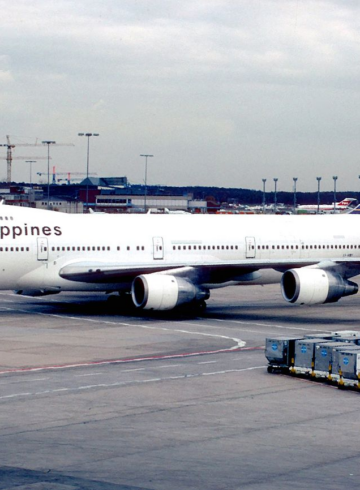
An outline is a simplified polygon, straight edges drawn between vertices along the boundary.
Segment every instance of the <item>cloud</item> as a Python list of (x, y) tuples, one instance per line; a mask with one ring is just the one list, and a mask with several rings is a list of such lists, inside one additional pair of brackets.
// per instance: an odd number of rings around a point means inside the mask
[[(240, 159), (254, 171), (241, 173), (242, 186), (260, 187), (259, 176), (271, 171), (288, 175), (290, 189), (292, 172), (299, 172), (299, 181), (312, 185), (311, 173), (315, 156), (318, 165), (330, 174), (342, 158), (350, 163), (342, 168), (348, 185), (352, 185), (358, 152), (360, 49), (360, 3), (346, 0), (209, 0), (198, 2), (191, 0), (115, 0), (74, 2), (70, 0), (15, 0), (10, 3), (4, 0), (0, 4), (7, 13), (0, 22), (0, 58), (1, 108), (7, 112), (6, 122), (0, 123), (2, 134), (28, 132), (66, 141), (80, 130), (99, 131), (102, 136), (96, 144), (105, 160), (98, 165), (107, 173), (118, 172), (118, 160), (123, 160), (123, 171), (133, 171), (133, 157), (143, 151), (157, 152), (159, 165), (163, 157), (163, 181), (169, 183), (203, 183), (217, 185), (236, 185), (236, 163)], [(73, 166), (81, 158), (81, 149), (65, 156)], [(164, 162), (175, 149), (170, 165)], [(218, 172), (219, 160), (224, 171)]]

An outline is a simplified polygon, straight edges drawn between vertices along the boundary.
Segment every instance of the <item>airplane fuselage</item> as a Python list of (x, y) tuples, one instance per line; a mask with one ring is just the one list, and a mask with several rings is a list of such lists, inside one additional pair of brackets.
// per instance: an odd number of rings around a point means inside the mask
[[(46, 292), (75, 291), (129, 291), (136, 276), (146, 274), (169, 274), (174, 270), (176, 275), (208, 289), (233, 284), (249, 284), (266, 282), (264, 271), (276, 270), (282, 272), (288, 269), (311, 266), (325, 262), (335, 261), (357, 262), (360, 256), (360, 234), (357, 227), (356, 217), (348, 215), (303, 216), (221, 215), (73, 215), (8, 206), (0, 206), (0, 289), (13, 289), (19, 291), (37, 290)], [(343, 275), (347, 278), (358, 273), (356, 269)]]

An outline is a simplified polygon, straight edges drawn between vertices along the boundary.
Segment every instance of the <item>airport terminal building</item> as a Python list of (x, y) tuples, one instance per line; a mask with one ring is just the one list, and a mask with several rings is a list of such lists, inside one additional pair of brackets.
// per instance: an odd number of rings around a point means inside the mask
[(207, 213), (207, 200), (194, 200), (192, 193), (170, 193), (162, 187), (154, 186), (146, 188), (141, 185), (129, 185), (126, 177), (109, 177), (107, 178), (92, 178), (86, 179), (79, 184), (48, 184), (35, 185), (31, 184), (3, 184), (0, 189), (0, 196), (6, 204), (53, 210), (68, 213), (81, 213), (89, 209), (99, 212), (114, 213), (130, 213), (161, 212), (180, 212)]

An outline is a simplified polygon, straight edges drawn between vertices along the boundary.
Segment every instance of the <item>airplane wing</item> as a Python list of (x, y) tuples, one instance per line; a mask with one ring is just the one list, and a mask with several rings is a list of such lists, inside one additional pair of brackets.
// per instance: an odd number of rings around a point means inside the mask
[(126, 264), (99, 262), (73, 262), (65, 266), (59, 271), (59, 275), (65, 279), (78, 282), (111, 284), (116, 283), (131, 283), (135, 277), (143, 274), (162, 273), (186, 278), (196, 284), (207, 283), (219, 283), (231, 280), (242, 280), (251, 273), (264, 269), (273, 269), (279, 272), (284, 272), (289, 269), (313, 266), (319, 268), (338, 273), (343, 277), (349, 278), (360, 274), (360, 259), (344, 258), (345, 259), (328, 260), (320, 262), (316, 260), (303, 259), (289, 260), (265, 260), (247, 259), (224, 264), (218, 262), (192, 263), (185, 265), (181, 263), (168, 265), (164, 263)]

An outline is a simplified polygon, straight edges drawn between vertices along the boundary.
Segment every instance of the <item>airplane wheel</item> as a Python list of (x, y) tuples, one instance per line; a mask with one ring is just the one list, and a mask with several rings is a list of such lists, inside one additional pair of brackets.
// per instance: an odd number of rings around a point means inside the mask
[(132, 300), (131, 295), (127, 294), (121, 294), (117, 295), (110, 295), (108, 298), (108, 304), (110, 308), (119, 313), (124, 312), (135, 310), (135, 306)]
[(204, 300), (200, 300), (202, 301), (195, 302), (192, 307), (192, 309), (195, 313), (199, 314), (203, 313), (206, 309), (207, 305), (205, 301)]
[(206, 302), (204, 301), (206, 300), (203, 300), (198, 303), (198, 307), (200, 310), (201, 311), (205, 311), (205, 310), (207, 306)]

